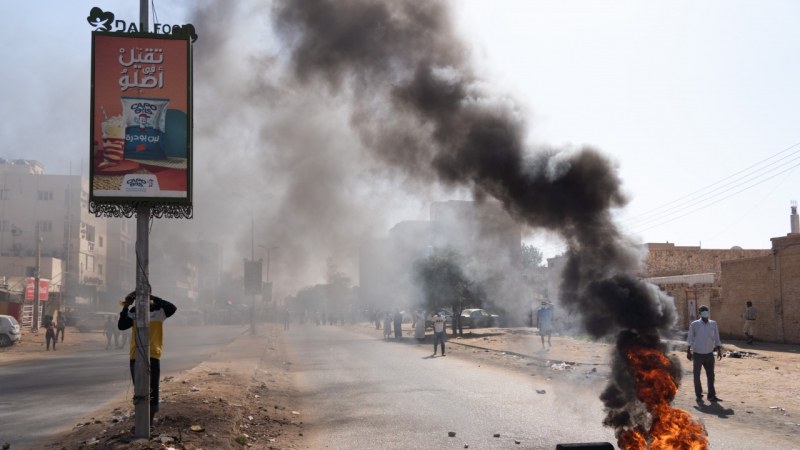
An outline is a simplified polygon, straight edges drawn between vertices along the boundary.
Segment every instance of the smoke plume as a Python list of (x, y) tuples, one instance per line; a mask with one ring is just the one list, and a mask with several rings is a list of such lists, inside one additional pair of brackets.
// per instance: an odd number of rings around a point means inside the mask
[[(434, 1), (391, 0), (277, 0), (272, 12), (277, 33), (288, 48), (292, 77), (287, 81), (349, 105), (349, 126), (357, 132), (361, 144), (375, 159), (423, 184), (435, 184), (471, 190), (475, 199), (496, 198), (515, 219), (534, 228), (544, 228), (561, 234), (569, 249), (561, 287), (561, 303), (581, 314), (584, 328), (596, 338), (624, 331), (625, 342), (637, 335), (639, 344), (658, 348), (658, 336), (675, 324), (675, 309), (670, 299), (633, 276), (639, 267), (641, 254), (612, 221), (611, 211), (627, 204), (612, 161), (590, 146), (571, 150), (533, 149), (525, 143), (526, 123), (512, 100), (494, 95), (488, 85), (477, 78), (470, 66), (469, 53), (456, 35), (446, 3)], [(615, 375), (603, 398), (609, 411), (608, 424), (617, 428), (641, 426), (647, 429), (641, 403), (636, 402), (624, 358), (615, 358)]]

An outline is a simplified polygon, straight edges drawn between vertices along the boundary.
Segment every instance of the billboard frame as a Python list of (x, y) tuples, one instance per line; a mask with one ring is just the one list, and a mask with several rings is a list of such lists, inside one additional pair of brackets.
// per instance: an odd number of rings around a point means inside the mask
[[(192, 55), (192, 37), (187, 34), (168, 35), (162, 34), (92, 31), (90, 123), (90, 132), (89, 149), (90, 153), (89, 190), (89, 211), (97, 216), (132, 217), (140, 207), (149, 207), (154, 217), (188, 218), (192, 217), (193, 163), (193, 64)], [(163, 41), (184, 41), (186, 45), (186, 123), (186, 187), (185, 196), (163, 196), (135, 193), (110, 196), (96, 193), (95, 182), (98, 170), (96, 160), (98, 158), (97, 137), (98, 130), (96, 125), (97, 103), (97, 68), (96, 42), (98, 38), (123, 38), (129, 40), (152, 40), (154, 46)], [(178, 90), (182, 90), (179, 85)]]

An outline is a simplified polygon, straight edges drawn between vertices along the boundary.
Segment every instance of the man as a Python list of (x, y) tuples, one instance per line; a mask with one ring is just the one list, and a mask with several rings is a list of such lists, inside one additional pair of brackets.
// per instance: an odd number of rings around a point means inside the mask
[(754, 335), (755, 327), (755, 322), (757, 318), (758, 314), (757, 310), (753, 306), (751, 301), (747, 301), (745, 310), (741, 317), (744, 319), (744, 326), (743, 330), (748, 344), (753, 344)]
[[(150, 412), (149, 423), (152, 428), (154, 416), (158, 410), (159, 398), (160, 359), (162, 355), (163, 345), (163, 322), (174, 314), (177, 309), (175, 305), (154, 295), (150, 295), (149, 308), (150, 320), (149, 325), (150, 399)], [(129, 308), (135, 302), (136, 292), (131, 292), (125, 298), (118, 322), (119, 330), (133, 329), (130, 341), (130, 370), (132, 379), (135, 384), (135, 365), (137, 354), (136, 306)]]
[(66, 316), (62, 314), (60, 314), (58, 318), (56, 329), (56, 340), (58, 340), (60, 334), (61, 343), (62, 342), (63, 343), (66, 324)]
[(432, 319), (433, 326), (434, 332), (434, 351), (433, 356), (436, 356), (438, 348), (439, 343), (441, 342), (441, 352), (442, 356), (446, 356), (445, 349), (445, 335), (446, 320), (443, 314), (439, 311)]
[(714, 370), (715, 363), (714, 358), (715, 351), (718, 359), (722, 360), (721, 345), (717, 323), (709, 319), (710, 315), (709, 309), (705, 304), (699, 307), (700, 319), (691, 322), (687, 338), (687, 359), (693, 362), (694, 387), (697, 401), (702, 401), (702, 387), (700, 379), (700, 372), (703, 368), (706, 373), (708, 389), (708, 400), (714, 402), (722, 401), (716, 395), (714, 384), (715, 377)]
[(542, 350), (545, 350), (545, 335), (547, 338), (547, 347), (551, 348), (552, 321), (553, 313), (552, 306), (549, 301), (543, 301), (537, 311), (537, 325), (539, 329), (539, 334), (541, 338)]

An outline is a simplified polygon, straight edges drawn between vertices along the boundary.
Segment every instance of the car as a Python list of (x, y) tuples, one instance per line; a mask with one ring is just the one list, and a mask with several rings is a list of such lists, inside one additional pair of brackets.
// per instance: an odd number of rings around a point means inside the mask
[(77, 330), (83, 333), (90, 332), (104, 331), (109, 317), (116, 326), (119, 318), (119, 313), (107, 312), (91, 312), (79, 317), (76, 321)]
[(438, 312), (445, 317), (446, 323), (445, 321), (447, 329), (452, 329), (453, 323), (453, 314), (450, 310), (446, 309), (442, 309), (430, 312), (426, 317), (426, 328), (432, 328), (433, 326), (432, 320), (434, 315)]
[(15, 317), (8, 315), (0, 315), (0, 347), (10, 346), (21, 338), (21, 328)]
[(498, 315), (490, 313), (483, 309), (476, 309), (464, 309), (460, 315), (462, 326), (473, 328), (484, 328), (499, 325), (500, 319)]

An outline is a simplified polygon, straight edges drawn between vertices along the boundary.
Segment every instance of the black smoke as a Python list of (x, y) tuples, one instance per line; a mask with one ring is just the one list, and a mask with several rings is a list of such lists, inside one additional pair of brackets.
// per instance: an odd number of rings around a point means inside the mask
[[(421, 182), (470, 189), (477, 200), (493, 196), (515, 219), (532, 227), (559, 232), (569, 248), (561, 286), (561, 303), (581, 314), (583, 326), (595, 338), (622, 332), (652, 337), (668, 330), (675, 323), (675, 309), (670, 299), (633, 276), (639, 267), (641, 256), (632, 241), (621, 233), (612, 218), (612, 210), (625, 206), (627, 200), (621, 189), (621, 182), (611, 161), (596, 149), (585, 147), (574, 150), (534, 149), (525, 142), (527, 131), (526, 122), (513, 100), (493, 94), (489, 85), (475, 76), (467, 50), (454, 31), (447, 2), (400, 0), (281, 0), (274, 3), (274, 26), (288, 49), (294, 83), (351, 104), (350, 126), (359, 134), (361, 141), (378, 159)], [(636, 405), (629, 382), (613, 384), (603, 398), (614, 412), (613, 424), (624, 415), (626, 423), (639, 421), (640, 410), (625, 410), (625, 402)]]

